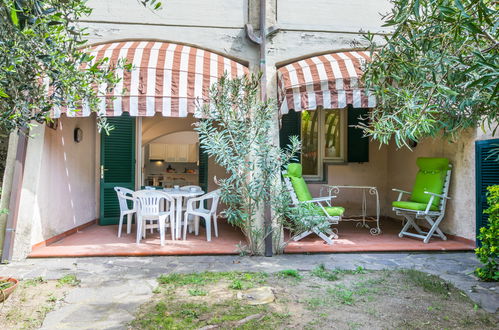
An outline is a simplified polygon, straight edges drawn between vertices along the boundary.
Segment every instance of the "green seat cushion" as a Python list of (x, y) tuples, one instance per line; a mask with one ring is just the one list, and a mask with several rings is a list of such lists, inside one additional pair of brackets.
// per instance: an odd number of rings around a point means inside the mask
[[(425, 193), (425, 191), (437, 194), (442, 194), (444, 186), (446, 175), (449, 168), (449, 160), (446, 158), (437, 158), (421, 157), (417, 159), (417, 164), (419, 168), (410, 198), (410, 202), (420, 203), (425, 205), (429, 202), (431, 195)], [(434, 197), (432, 204), (433, 206), (438, 209), (440, 201), (440, 197)]]
[[(392, 201), (392, 206), (398, 208), (413, 210), (420, 211), (425, 211), (427, 206), (427, 203), (421, 203), (406, 201), (394, 201), (393, 203)], [(437, 211), (438, 209), (439, 208), (433, 205), (430, 208), (431, 211)]]
[[(324, 206), (324, 210), (325, 209), (329, 216), (342, 216), (346, 210), (342, 207), (332, 207)], [(324, 211), (323, 210), (318, 204), (312, 203), (309, 203), (305, 204), (300, 204), (302, 205), (315, 214), (320, 215), (324, 215)]]
[(344, 214), (345, 210), (343, 207), (325, 207), (325, 208), (327, 212), (330, 216), (342, 216)]
[(299, 177), (289, 176), (291, 183), (299, 201), (308, 201), (312, 199), (312, 195), (310, 193), (308, 189), (308, 187), (305, 181), (302, 177)]
[(302, 165), (299, 163), (289, 163), (287, 169), (287, 175), (291, 177), (302, 177)]

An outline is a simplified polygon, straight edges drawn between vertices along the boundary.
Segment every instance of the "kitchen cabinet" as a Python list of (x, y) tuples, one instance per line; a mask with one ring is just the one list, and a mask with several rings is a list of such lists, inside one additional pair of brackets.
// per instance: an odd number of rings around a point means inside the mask
[(188, 162), (189, 146), (188, 144), (181, 144), (177, 145), (177, 152), (176, 161), (179, 162)]
[(189, 144), (188, 147), (188, 162), (192, 162), (193, 163), (198, 161), (198, 145), (196, 144)]
[(161, 144), (153, 143), (149, 145), (149, 159), (152, 160), (165, 160), (165, 144)]
[(166, 156), (165, 161), (170, 162), (175, 162), (177, 161), (178, 145), (176, 144), (167, 144), (165, 145), (166, 149)]
[(193, 163), (198, 161), (198, 149), (197, 144), (167, 144), (151, 143), (149, 146), (149, 160), (163, 160), (166, 162), (191, 162)]

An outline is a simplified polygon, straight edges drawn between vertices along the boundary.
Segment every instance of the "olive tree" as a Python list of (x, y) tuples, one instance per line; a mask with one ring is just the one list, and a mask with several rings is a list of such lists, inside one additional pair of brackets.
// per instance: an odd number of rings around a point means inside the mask
[(489, 0), (392, 0), (393, 10), (384, 17), (385, 27), (391, 28), (393, 32), (385, 36), (382, 43), (375, 41), (374, 35), (368, 33), (366, 37), (370, 43), (370, 48), (375, 54), (371, 63), (367, 66), (364, 79), (367, 88), (370, 88), (377, 97), (378, 105), (370, 114), (370, 121), (364, 128), (366, 134), (383, 143), (388, 143), (393, 137), (399, 146), (406, 144), (411, 140), (417, 141), (423, 137), (436, 135), (442, 133), (452, 138), (458, 136), (463, 129), (480, 126), (496, 131), (499, 117), (498, 90), (499, 74), (499, 36), (498, 23), (499, 19), (497, 1)]
[[(274, 243), (281, 242), (283, 227), (289, 218), (292, 228), (300, 230), (300, 209), (290, 207), (290, 196), (281, 182), (281, 171), (293, 158), (299, 149), (299, 141), (296, 136), (285, 151), (272, 143), (271, 128), (274, 123), (272, 117), (276, 110), (275, 102), (271, 100), (263, 102), (258, 98), (259, 76), (252, 75), (229, 80), (225, 75), (210, 89), (210, 100), (202, 107), (198, 107), (198, 115), (202, 118), (197, 124), (196, 129), (199, 133), (201, 148), (221, 166), (225, 169), (227, 177), (215, 179), (221, 190), (221, 201), (227, 206), (222, 215), (226, 217), (229, 223), (241, 228), (247, 239), (246, 253), (263, 254), (265, 236), (272, 234)], [(263, 221), (263, 210), (266, 204), (271, 206), (272, 212), (266, 215), (271, 217), (272, 228), (265, 228)], [(278, 245), (275, 250), (279, 253), (283, 246)]]
[[(91, 13), (91, 9), (86, 4), (87, 0), (0, 0), (0, 129), (11, 131), (17, 128), (27, 128), (33, 121), (42, 122), (49, 119), (49, 112), (54, 107), (64, 107), (77, 111), (85, 101), (92, 110), (96, 110), (99, 98), (98, 91), (93, 87), (106, 82), (111, 90), (118, 80), (114, 72), (115, 66), (124, 66), (130, 69), (129, 65), (121, 62), (111, 67), (107, 57), (95, 62), (93, 57), (84, 52), (86, 31), (78, 26), (77, 20)], [(161, 3), (155, 0), (136, 0), (141, 4), (152, 9), (159, 9)], [(105, 128), (105, 123), (101, 122)]]

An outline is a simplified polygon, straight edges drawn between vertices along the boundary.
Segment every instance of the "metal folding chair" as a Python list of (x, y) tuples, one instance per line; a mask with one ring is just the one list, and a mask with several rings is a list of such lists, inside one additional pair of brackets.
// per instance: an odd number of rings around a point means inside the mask
[[(287, 171), (282, 171), (284, 182), (291, 196), (292, 202), (295, 207), (304, 207), (305, 213), (301, 221), (308, 229), (292, 238), (295, 242), (313, 233), (314, 233), (323, 239), (328, 244), (332, 244), (334, 239), (338, 239), (337, 230), (329, 227), (331, 224), (336, 224), (340, 221), (345, 210), (343, 207), (332, 207), (331, 200), (337, 196), (332, 196), (313, 198), (312, 197), (302, 176), (302, 164), (294, 163), (289, 165)], [(314, 225), (323, 219), (327, 220), (328, 224), (327, 227)]]

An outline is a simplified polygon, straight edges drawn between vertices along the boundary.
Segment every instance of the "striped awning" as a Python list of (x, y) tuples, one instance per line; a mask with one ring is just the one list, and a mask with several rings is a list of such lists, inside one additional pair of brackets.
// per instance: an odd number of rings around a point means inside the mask
[[(127, 112), (132, 116), (152, 116), (158, 113), (168, 117), (185, 117), (190, 113), (195, 113), (196, 105), (201, 105), (208, 100), (210, 86), (214, 83), (226, 72), (231, 77), (242, 76), (248, 73), (248, 68), (239, 63), (220, 55), (201, 49), (179, 44), (151, 41), (129, 41), (102, 44), (92, 47), (88, 51), (94, 58), (93, 62), (108, 57), (112, 65), (122, 58), (134, 66), (132, 70), (117, 69), (116, 73), (122, 79), (110, 93), (106, 85), (98, 86), (99, 94), (101, 98), (98, 114), (106, 116), (120, 116), (123, 112)], [(91, 112), (88, 106), (83, 105), (82, 109), (75, 111), (64, 109), (54, 109), (54, 117), (58, 118), (63, 112), (69, 117), (82, 117), (89, 116)]]
[(370, 52), (352, 51), (349, 52), (340, 52), (317, 56), (301, 60), (284, 66), (278, 69), (278, 75), (280, 110), (282, 114), (287, 114), (291, 108), (296, 111), (307, 110), (313, 110), (319, 107), (328, 108), (343, 108), (348, 105), (352, 105), (357, 108), (364, 108), (375, 107), (376, 101), (374, 97), (360, 85), (360, 78), (367, 62), (371, 60)]

